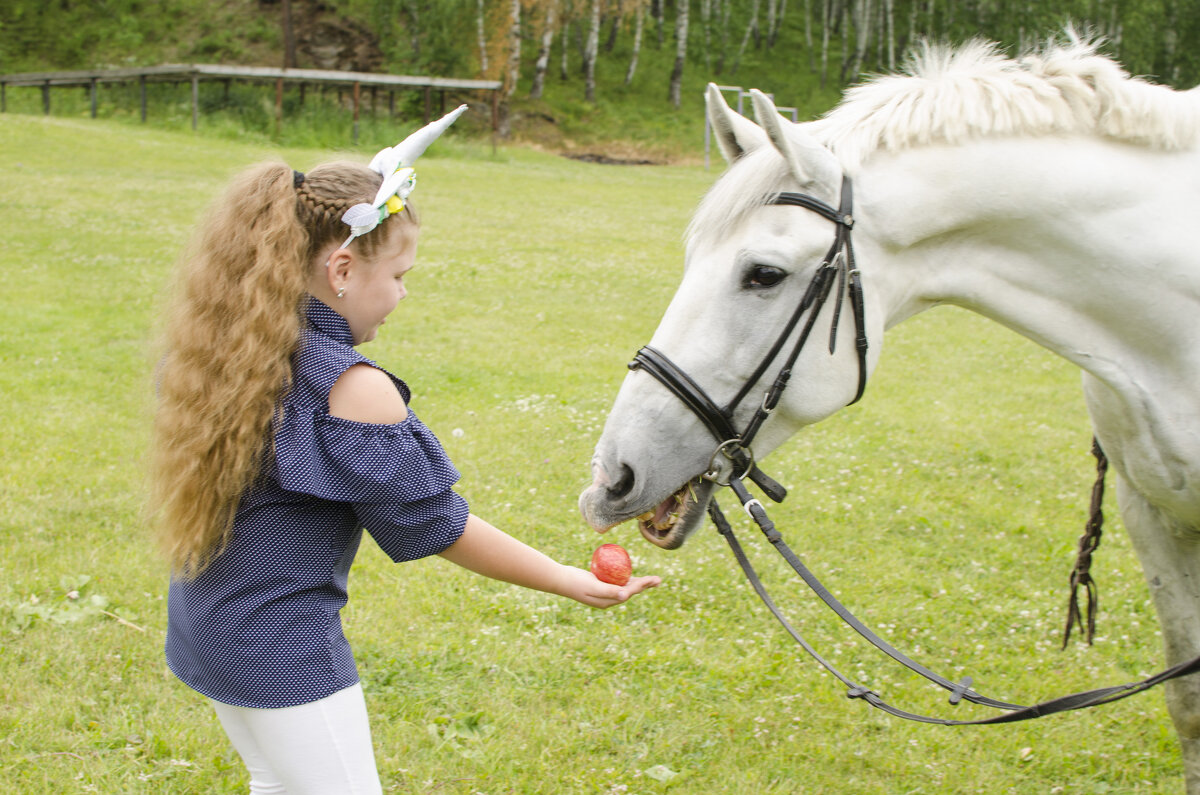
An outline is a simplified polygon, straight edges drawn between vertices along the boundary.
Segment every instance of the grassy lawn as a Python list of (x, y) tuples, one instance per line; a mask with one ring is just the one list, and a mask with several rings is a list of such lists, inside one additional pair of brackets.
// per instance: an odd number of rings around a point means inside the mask
[[(358, 555), (344, 621), (364, 680), (385, 790), (406, 793), (1182, 793), (1181, 765), (1160, 692), (1091, 711), (1002, 727), (950, 728), (901, 723), (844, 698), (836, 682), (806, 659), (758, 603), (717, 534), (706, 528), (678, 553), (653, 549), (620, 527), (608, 539), (628, 546), (639, 572), (662, 574), (663, 588), (605, 613), (479, 578), (436, 558), (396, 567), (369, 541)], [(329, 153), (75, 119), (0, 116), (0, 313), (0, 417), (4, 453), (0, 463), (0, 791), (26, 793), (238, 793), (247, 778), (205, 701), (168, 675), (162, 657), (167, 573), (148, 543), (140, 518), (152, 380), (149, 343), (167, 275), (198, 214), (234, 171), (267, 156), (306, 170)], [(970, 674), (988, 696), (1024, 702), (1138, 678), (1162, 667), (1160, 640), (1145, 585), (1110, 498), (1108, 528), (1094, 567), (1103, 607), (1097, 644), (1058, 651), (1068, 578), (1091, 487), (1090, 433), (1074, 368), (997, 326), (958, 310), (938, 309), (893, 330), (864, 401), (797, 437), (763, 467), (792, 489), (789, 501), (771, 512), (790, 543), (835, 593), (883, 635), (948, 677)], [(562, 560), (584, 565), (599, 540), (574, 508), (602, 422), (634, 350), (648, 339), (678, 280), (682, 228), (716, 172), (697, 167), (610, 167), (462, 142), (423, 159), (419, 194), (425, 229), (410, 296), (366, 352), (413, 385), (415, 410), (440, 436), (463, 474), (461, 489), (477, 513)], [(818, 649), (902, 707), (957, 717), (983, 714), (968, 704), (951, 713), (939, 691), (900, 672), (827, 617), (748, 528), (741, 536), (775, 597)]]

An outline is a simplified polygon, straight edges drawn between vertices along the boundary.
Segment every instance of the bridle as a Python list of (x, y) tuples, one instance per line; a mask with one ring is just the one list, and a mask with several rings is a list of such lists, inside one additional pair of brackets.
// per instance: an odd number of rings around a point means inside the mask
[[(785, 192), (774, 197), (768, 204), (798, 207), (817, 213), (835, 224), (835, 238), (799, 303), (764, 358), (728, 404), (720, 407), (691, 376), (662, 353), (648, 345), (640, 349), (628, 366), (632, 370), (644, 370), (669, 390), (697, 416), (718, 442), (703, 478), (719, 486), (729, 486), (754, 522), (801, 578), (843, 621), (889, 657), (948, 691), (952, 706), (963, 700), (1005, 711), (1002, 715), (976, 720), (951, 720), (908, 712), (888, 704), (875, 692), (847, 677), (814, 649), (784, 617), (763, 586), (715, 499), (710, 499), (708, 512), (758, 596), (790, 635), (812, 657), (847, 687), (847, 698), (865, 700), (874, 707), (906, 720), (947, 725), (1008, 723), (1116, 701), (1176, 677), (1200, 672), (1200, 657), (1174, 666), (1142, 681), (1081, 692), (1026, 707), (986, 697), (971, 689), (971, 676), (953, 683), (898, 651), (863, 624), (823, 586), (785, 542), (760, 501), (752, 496), (743, 481), (750, 478), (770, 499), (781, 503), (787, 491), (758, 468), (751, 447), (753, 439), (777, 406), (818, 317), (831, 295), (835, 295), (828, 349), (833, 356), (844, 300), (848, 297), (855, 323), (859, 381), (852, 405), (863, 396), (867, 378), (867, 343), (862, 282), (855, 262), (851, 234), (854, 225), (852, 182), (844, 175), (838, 209), (811, 195)], [(741, 431), (734, 426), (735, 412), (787, 348), (785, 357), (761, 402)], [(807, 312), (807, 318), (789, 350), (787, 344)]]
[[(836, 224), (834, 240), (794, 310), (772, 346), (732, 400), (723, 407), (718, 406), (698, 383), (664, 354), (649, 346), (642, 347), (629, 365), (630, 370), (644, 370), (657, 379), (696, 414), (719, 442), (705, 477), (726, 486), (721, 471), (741, 469), (767, 492), (779, 494), (775, 501), (782, 500), (783, 490), (755, 467), (750, 445), (764, 423), (777, 406), (792, 375), (794, 366), (813, 329), (819, 314), (837, 286), (828, 347), (831, 355), (835, 352), (839, 322), (845, 298), (848, 294), (857, 330), (858, 386), (852, 405), (862, 397), (867, 381), (867, 343), (862, 285), (855, 264), (851, 233), (854, 223), (852, 212), (853, 192), (850, 177), (843, 177), (839, 207), (835, 208), (810, 195), (786, 192), (778, 194), (769, 204), (800, 207), (814, 212)], [(765, 390), (761, 402), (743, 429), (739, 432), (732, 423), (735, 412), (780, 356), (806, 312), (808, 317), (802, 330), (793, 343), (770, 386)]]

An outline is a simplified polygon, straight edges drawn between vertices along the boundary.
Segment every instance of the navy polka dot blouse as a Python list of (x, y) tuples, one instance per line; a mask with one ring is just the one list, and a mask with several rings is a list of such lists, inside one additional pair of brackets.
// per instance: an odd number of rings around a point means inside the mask
[[(229, 546), (199, 577), (172, 581), (169, 592), (166, 655), (169, 667), (183, 682), (214, 700), (238, 706), (275, 709), (320, 699), (359, 681), (353, 658), (338, 613), (346, 603), (348, 573), (365, 527), (383, 550), (397, 563), (439, 553), (459, 538), (467, 521), (467, 503), (451, 489), (459, 476), (436, 438), (410, 410), (407, 419), (394, 425), (361, 424), (328, 415), (328, 395), (338, 376), (355, 363), (375, 364), (355, 351), (347, 321), (326, 305), (310, 298), (307, 308), (308, 322), (295, 360), (293, 385), (283, 400), (282, 416), (276, 427), (274, 460), (239, 505)], [(407, 403), (410, 397), (408, 386), (392, 377)]]

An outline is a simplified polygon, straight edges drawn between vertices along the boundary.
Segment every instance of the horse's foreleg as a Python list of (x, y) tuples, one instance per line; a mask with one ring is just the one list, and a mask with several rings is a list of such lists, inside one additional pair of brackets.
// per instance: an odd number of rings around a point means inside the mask
[[(1184, 527), (1172, 521), (1119, 479), (1118, 494), (1123, 518), (1142, 565), (1157, 612), (1164, 640), (1167, 663), (1173, 665), (1200, 656), (1200, 528)], [(1169, 681), (1165, 686), (1167, 702), (1181, 747), (1188, 795), (1200, 795), (1200, 673)]]

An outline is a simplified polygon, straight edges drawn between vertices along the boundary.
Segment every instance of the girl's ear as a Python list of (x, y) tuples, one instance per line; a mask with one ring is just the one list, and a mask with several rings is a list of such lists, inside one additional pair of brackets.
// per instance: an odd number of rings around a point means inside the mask
[(328, 285), (331, 291), (336, 294), (345, 289), (354, 266), (355, 257), (347, 248), (339, 248), (331, 254), (325, 268)]

